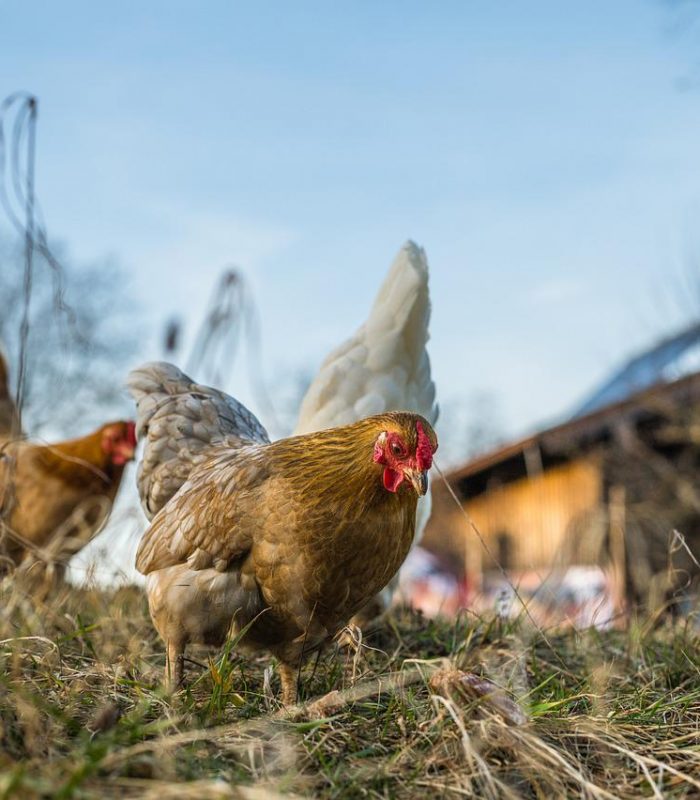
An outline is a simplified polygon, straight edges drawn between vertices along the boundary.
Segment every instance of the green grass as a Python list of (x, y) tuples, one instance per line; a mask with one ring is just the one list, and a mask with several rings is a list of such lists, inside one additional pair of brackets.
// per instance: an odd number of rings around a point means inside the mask
[[(269, 797), (278, 794), (328, 798), (453, 797), (559, 797), (700, 797), (700, 638), (689, 619), (654, 627), (637, 620), (626, 631), (547, 631), (547, 642), (523, 620), (508, 623), (465, 616), (453, 622), (428, 621), (414, 613), (397, 612), (382, 629), (365, 637), (359, 654), (331, 649), (302, 673), (300, 700), (316, 698), (336, 689), (351, 691), (321, 705), (283, 710), (276, 699), (280, 683), (267, 658), (243, 659), (231, 647), (221, 652), (193, 651), (185, 690), (171, 698), (160, 690), (164, 651), (149, 621), (142, 592), (132, 587), (109, 593), (65, 588), (45, 602), (32, 600), (8, 579), (0, 592), (0, 797), (113, 798), (119, 797), (190, 798)], [(463, 674), (486, 677), (503, 691), (491, 697), (461, 689)], [(527, 721), (516, 725), (521, 710)]]

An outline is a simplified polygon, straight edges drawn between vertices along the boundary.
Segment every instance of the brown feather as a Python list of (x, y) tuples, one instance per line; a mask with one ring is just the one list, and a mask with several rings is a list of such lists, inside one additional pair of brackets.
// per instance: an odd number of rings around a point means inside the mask
[(154, 519), (139, 548), (136, 567), (148, 576), (149, 601), (155, 625), (178, 658), (187, 642), (223, 641), (231, 624), (235, 630), (252, 623), (243, 644), (269, 650), (287, 664), (296, 664), (303, 655), (323, 645), (393, 577), (408, 553), (414, 534), (417, 494), (407, 481), (394, 493), (383, 488), (383, 467), (372, 459), (376, 440), (383, 431), (400, 433), (412, 453), (417, 445), (416, 421), (420, 420), (433, 446), (438, 444), (431, 425), (416, 413), (396, 412), (368, 418), (352, 425), (242, 448), (211, 447), (210, 458), (193, 468), (186, 483)]
[(20, 441), (5, 442), (0, 469), (0, 502), (6, 555), (16, 563), (35, 554), (36, 549), (55, 545), (53, 555), (64, 563), (95, 535), (106, 519), (120, 484), (125, 465), (114, 464), (110, 455), (102, 449), (104, 433), (113, 428), (115, 435), (126, 434), (126, 423), (114, 422), (84, 437), (54, 444), (41, 445)]

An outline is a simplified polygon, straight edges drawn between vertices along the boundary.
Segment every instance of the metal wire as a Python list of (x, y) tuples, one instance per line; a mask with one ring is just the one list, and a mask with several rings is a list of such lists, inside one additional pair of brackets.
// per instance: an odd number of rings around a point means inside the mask
[(452, 499), (469, 526), (478, 538), (481, 545), (501, 573), (514, 595), (521, 605), (528, 619), (557, 660), (566, 668), (566, 664), (551, 643), (542, 627), (536, 621), (532, 615), (526, 603), (505, 569), (490, 549), (485, 539), (458, 498), (453, 488), (437, 463), (433, 461), (435, 467)]

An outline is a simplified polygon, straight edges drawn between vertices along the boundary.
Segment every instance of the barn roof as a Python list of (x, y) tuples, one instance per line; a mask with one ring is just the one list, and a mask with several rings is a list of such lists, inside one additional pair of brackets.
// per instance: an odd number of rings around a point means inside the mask
[(679, 403), (700, 402), (700, 371), (670, 382), (656, 384), (628, 396), (622, 400), (586, 413), (480, 456), (452, 472), (447, 476), (451, 483), (470, 482), (470, 494), (479, 493), (480, 482), (478, 477), (497, 467), (507, 469), (511, 463), (514, 478), (517, 473), (528, 472), (529, 454), (534, 454), (541, 467), (543, 459), (553, 462), (565, 460), (591, 445), (608, 440), (612, 437), (616, 428), (625, 423), (634, 424), (657, 415), (666, 407), (677, 407)]
[(545, 454), (556, 460), (565, 458), (589, 444), (604, 440), (612, 435), (614, 427), (624, 421), (634, 421), (654, 413), (653, 408), (662, 402), (685, 400), (700, 401), (700, 323), (695, 323), (673, 336), (663, 340), (650, 349), (628, 361), (586, 399), (568, 420), (484, 454), (451, 472), (449, 477), (458, 482), (476, 476), (512, 460), (514, 474), (527, 467), (528, 454), (535, 453), (538, 460)]
[(573, 418), (581, 417), (612, 404), (620, 402), (639, 392), (659, 384), (667, 384), (687, 375), (700, 371), (700, 323), (695, 323), (673, 336), (663, 340), (653, 347), (630, 360), (587, 397), (573, 415)]

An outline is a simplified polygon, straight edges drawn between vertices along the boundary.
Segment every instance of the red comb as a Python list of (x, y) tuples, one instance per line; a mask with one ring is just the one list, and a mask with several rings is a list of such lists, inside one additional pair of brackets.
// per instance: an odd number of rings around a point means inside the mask
[(132, 421), (128, 421), (126, 424), (126, 438), (129, 445), (135, 448), (137, 444), (136, 433), (136, 424)]
[(423, 470), (427, 470), (432, 467), (433, 447), (429, 438), (425, 433), (421, 422), (417, 420), (416, 425), (418, 436), (416, 451), (416, 458), (418, 469)]

